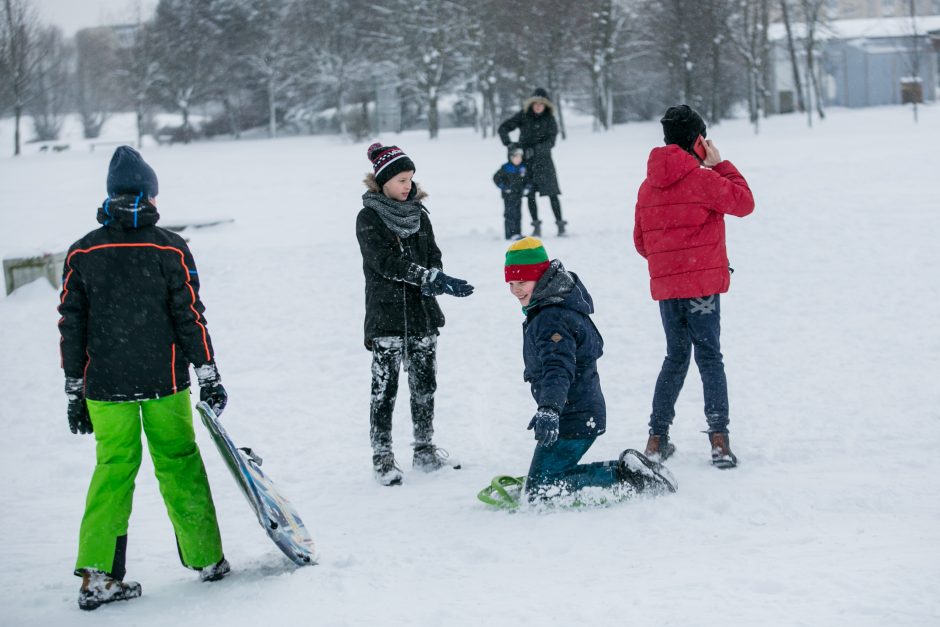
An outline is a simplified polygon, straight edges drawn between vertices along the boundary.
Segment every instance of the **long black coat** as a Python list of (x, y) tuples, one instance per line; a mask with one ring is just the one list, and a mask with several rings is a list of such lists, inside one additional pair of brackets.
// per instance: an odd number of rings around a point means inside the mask
[(531, 108), (531, 102), (528, 102), (526, 108), (504, 121), (498, 129), (501, 141), (506, 147), (512, 143), (508, 133), (518, 128), (520, 132), (517, 144), (525, 150), (525, 164), (532, 182), (532, 189), (544, 196), (555, 196), (561, 194), (551, 153), (556, 140), (558, 129), (551, 105), (547, 105), (542, 114), (536, 115)]
[(594, 310), (592, 298), (576, 275), (565, 270), (560, 261), (555, 260), (535, 286), (530, 303), (526, 308), (526, 320), (523, 325), (523, 354), (525, 366), (524, 379), (530, 383), (532, 395), (539, 407), (551, 407), (560, 413), (560, 438), (585, 438), (598, 436), (606, 431), (606, 404), (601, 388), (596, 363), (603, 353), (603, 339), (590, 317)]
[[(364, 207), (357, 216), (356, 231), (363, 259), (363, 270), (365, 278), (365, 301), (364, 344), (370, 351), (373, 338), (386, 336), (409, 337), (421, 337), (438, 333), (438, 329), (446, 324), (444, 315), (434, 296), (422, 296), (420, 286), (424, 270), (434, 268), (442, 269), (441, 252), (436, 243), (427, 210), (421, 212), (420, 227), (416, 233), (404, 239), (400, 238), (386, 226), (376, 211)], [(419, 193), (414, 186), (413, 194)]]
[(69, 249), (63, 269), (63, 286), (59, 304), (62, 366), (67, 377), (84, 378), (86, 397), (93, 400), (110, 401), (142, 400), (166, 396), (189, 387), (189, 363), (199, 366), (214, 360), (214, 355), (199, 295), (199, 278), (191, 252), (182, 237), (155, 225), (159, 217), (154, 205), (133, 196), (124, 196), (107, 201), (98, 211), (98, 220), (103, 226), (74, 243)]

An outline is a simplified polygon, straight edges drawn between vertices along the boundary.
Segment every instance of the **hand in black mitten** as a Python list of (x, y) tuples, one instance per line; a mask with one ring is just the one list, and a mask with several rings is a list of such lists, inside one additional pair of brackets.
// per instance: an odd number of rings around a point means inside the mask
[(68, 400), (68, 407), (67, 412), (70, 431), (74, 434), (88, 434), (93, 433), (93, 426), (90, 420), (84, 394), (84, 382), (82, 378), (66, 377), (65, 390)]
[(558, 440), (559, 434), (559, 414), (555, 409), (548, 407), (540, 407), (529, 423), (527, 429), (535, 431), (535, 439), (539, 441), (540, 445), (547, 447), (551, 446)]
[(474, 287), (464, 280), (451, 277), (445, 274), (441, 271), (435, 268), (428, 272), (421, 287), (422, 294), (426, 296), (436, 296), (445, 293), (457, 297), (465, 297), (470, 295), (474, 292)]
[(216, 415), (219, 417), (227, 404), (228, 396), (226, 390), (222, 385), (220, 376), (215, 363), (209, 363), (195, 368), (200, 389), (200, 400), (207, 403)]

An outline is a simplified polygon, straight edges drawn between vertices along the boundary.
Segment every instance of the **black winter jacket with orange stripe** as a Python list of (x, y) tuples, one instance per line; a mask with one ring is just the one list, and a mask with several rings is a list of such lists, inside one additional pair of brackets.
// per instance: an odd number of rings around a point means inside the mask
[(189, 363), (199, 366), (214, 361), (212, 345), (203, 314), (204, 308), (198, 296), (199, 282), (193, 256), (181, 236), (156, 226), (159, 217), (154, 204), (134, 196), (123, 196), (107, 200), (98, 211), (98, 220), (103, 226), (74, 243), (69, 249), (63, 269), (63, 285), (59, 305), (62, 365), (67, 377), (84, 378), (86, 398), (105, 401), (143, 400), (166, 396), (189, 388)]

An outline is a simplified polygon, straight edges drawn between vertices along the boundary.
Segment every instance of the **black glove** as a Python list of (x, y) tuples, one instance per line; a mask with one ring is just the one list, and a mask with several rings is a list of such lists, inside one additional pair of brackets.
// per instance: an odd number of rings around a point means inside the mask
[(475, 288), (466, 281), (448, 276), (435, 267), (426, 274), (421, 287), (422, 294), (426, 296), (436, 296), (445, 293), (457, 297), (465, 297), (471, 295)]
[(228, 396), (224, 388), (221, 384), (221, 379), (217, 368), (214, 362), (209, 363), (195, 368), (200, 389), (200, 400), (207, 403), (216, 415), (219, 417), (227, 404)]
[(67, 412), (70, 431), (74, 434), (88, 434), (93, 433), (93, 426), (90, 420), (84, 394), (84, 381), (82, 378), (70, 377), (66, 377), (65, 388), (65, 392), (68, 399), (68, 407)]
[(540, 407), (529, 423), (527, 429), (535, 431), (535, 439), (539, 441), (540, 445), (547, 447), (551, 446), (558, 440), (559, 434), (559, 414), (555, 409), (548, 407)]

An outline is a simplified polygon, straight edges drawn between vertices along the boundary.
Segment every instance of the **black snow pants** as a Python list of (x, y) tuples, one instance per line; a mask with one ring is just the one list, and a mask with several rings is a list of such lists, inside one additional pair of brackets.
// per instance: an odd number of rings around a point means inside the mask
[(423, 337), (408, 337), (406, 342), (404, 337), (378, 337), (373, 339), (372, 348), (373, 353), (370, 416), (370, 434), (374, 460), (392, 452), (392, 417), (398, 389), (399, 373), (402, 364), (408, 374), (411, 412), (413, 426), (414, 446), (430, 444), (433, 436), (434, 396), (436, 389), (436, 334)]

